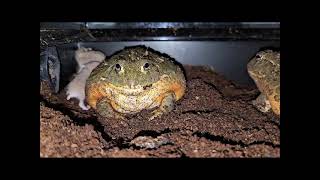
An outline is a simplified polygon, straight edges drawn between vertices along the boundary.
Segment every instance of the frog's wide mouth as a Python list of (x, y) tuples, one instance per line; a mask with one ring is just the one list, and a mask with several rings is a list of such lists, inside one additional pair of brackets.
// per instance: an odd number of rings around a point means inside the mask
[(115, 91), (122, 94), (126, 95), (130, 95), (133, 96), (138, 95), (142, 93), (151, 89), (153, 85), (152, 84), (148, 84), (143, 86), (139, 85), (135, 86), (128, 86), (128, 85), (121, 87), (110, 84), (109, 84), (108, 88), (109, 87)]

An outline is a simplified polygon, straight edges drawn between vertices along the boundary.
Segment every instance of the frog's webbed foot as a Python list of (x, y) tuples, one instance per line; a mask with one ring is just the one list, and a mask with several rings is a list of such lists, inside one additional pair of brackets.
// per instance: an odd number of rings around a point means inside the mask
[(103, 99), (97, 102), (97, 104), (96, 108), (98, 113), (102, 116), (106, 118), (111, 118), (120, 119), (125, 120), (123, 119), (127, 119), (119, 113), (114, 110), (109, 101), (107, 98), (103, 98)]
[(149, 121), (153, 120), (155, 118), (160, 116), (165, 113), (167, 113), (173, 110), (174, 109), (175, 95), (172, 93), (170, 93), (166, 95), (163, 99), (158, 109), (155, 110), (151, 113), (153, 114), (149, 119)]

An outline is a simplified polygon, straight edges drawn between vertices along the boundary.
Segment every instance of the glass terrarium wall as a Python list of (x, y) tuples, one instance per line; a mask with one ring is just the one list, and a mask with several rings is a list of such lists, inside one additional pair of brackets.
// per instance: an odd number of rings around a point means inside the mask
[(252, 85), (253, 81), (248, 75), (246, 66), (249, 60), (260, 50), (266, 48), (271, 48), (280, 49), (280, 22), (233, 22), (205, 23), (201, 22), (167, 23), (156, 23), (152, 22), (146, 23), (135, 23), (95, 22), (66, 22), (64, 23), (40, 23), (40, 42), (43, 47), (51, 46), (56, 46), (60, 58), (62, 83), (63, 83), (63, 77), (67, 77), (74, 73), (76, 65), (73, 56), (75, 50), (79, 47), (89, 47), (103, 52), (109, 56), (127, 46), (143, 45), (167, 54), (183, 64), (208, 66), (229, 79), (241, 85)]

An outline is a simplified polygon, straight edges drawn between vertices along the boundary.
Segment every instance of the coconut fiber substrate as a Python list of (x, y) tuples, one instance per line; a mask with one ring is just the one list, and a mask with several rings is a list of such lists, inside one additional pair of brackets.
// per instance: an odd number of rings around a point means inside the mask
[(41, 82), (40, 97), (40, 157), (280, 157), (280, 118), (271, 111), (267, 113), (260, 112), (250, 103), (260, 94), (256, 86), (248, 87), (241, 87), (227, 80), (223, 77), (207, 68), (186, 65), (187, 90), (184, 96), (176, 105), (173, 111), (151, 121), (147, 120), (146, 116), (149, 112), (144, 111), (125, 120), (115, 120), (101, 121), (100, 117), (92, 110), (84, 111), (78, 106), (77, 100), (67, 101), (64, 89), (58, 94), (53, 93), (48, 87), (47, 82)]

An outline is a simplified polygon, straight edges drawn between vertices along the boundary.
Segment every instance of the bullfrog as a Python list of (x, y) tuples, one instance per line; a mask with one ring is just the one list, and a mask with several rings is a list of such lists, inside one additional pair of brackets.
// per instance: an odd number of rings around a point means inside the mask
[(125, 48), (119, 52), (106, 59), (93, 70), (86, 82), (86, 86), (85, 90), (87, 103), (101, 116), (107, 118), (125, 119), (125, 115), (138, 113), (145, 109), (148, 110), (153, 109), (152, 114), (148, 119), (151, 120), (173, 110), (175, 102), (181, 99), (185, 93), (186, 89), (186, 80), (181, 66), (172, 58), (167, 55), (158, 52), (148, 47), (142, 46), (134, 46)]
[(266, 112), (272, 109), (275, 114), (280, 115), (280, 52), (268, 49), (269, 50), (263, 50), (258, 52), (255, 57), (253, 57), (247, 65), (247, 69), (250, 76), (254, 81), (261, 93), (256, 100), (253, 101), (253, 104), (257, 106), (260, 111)]

